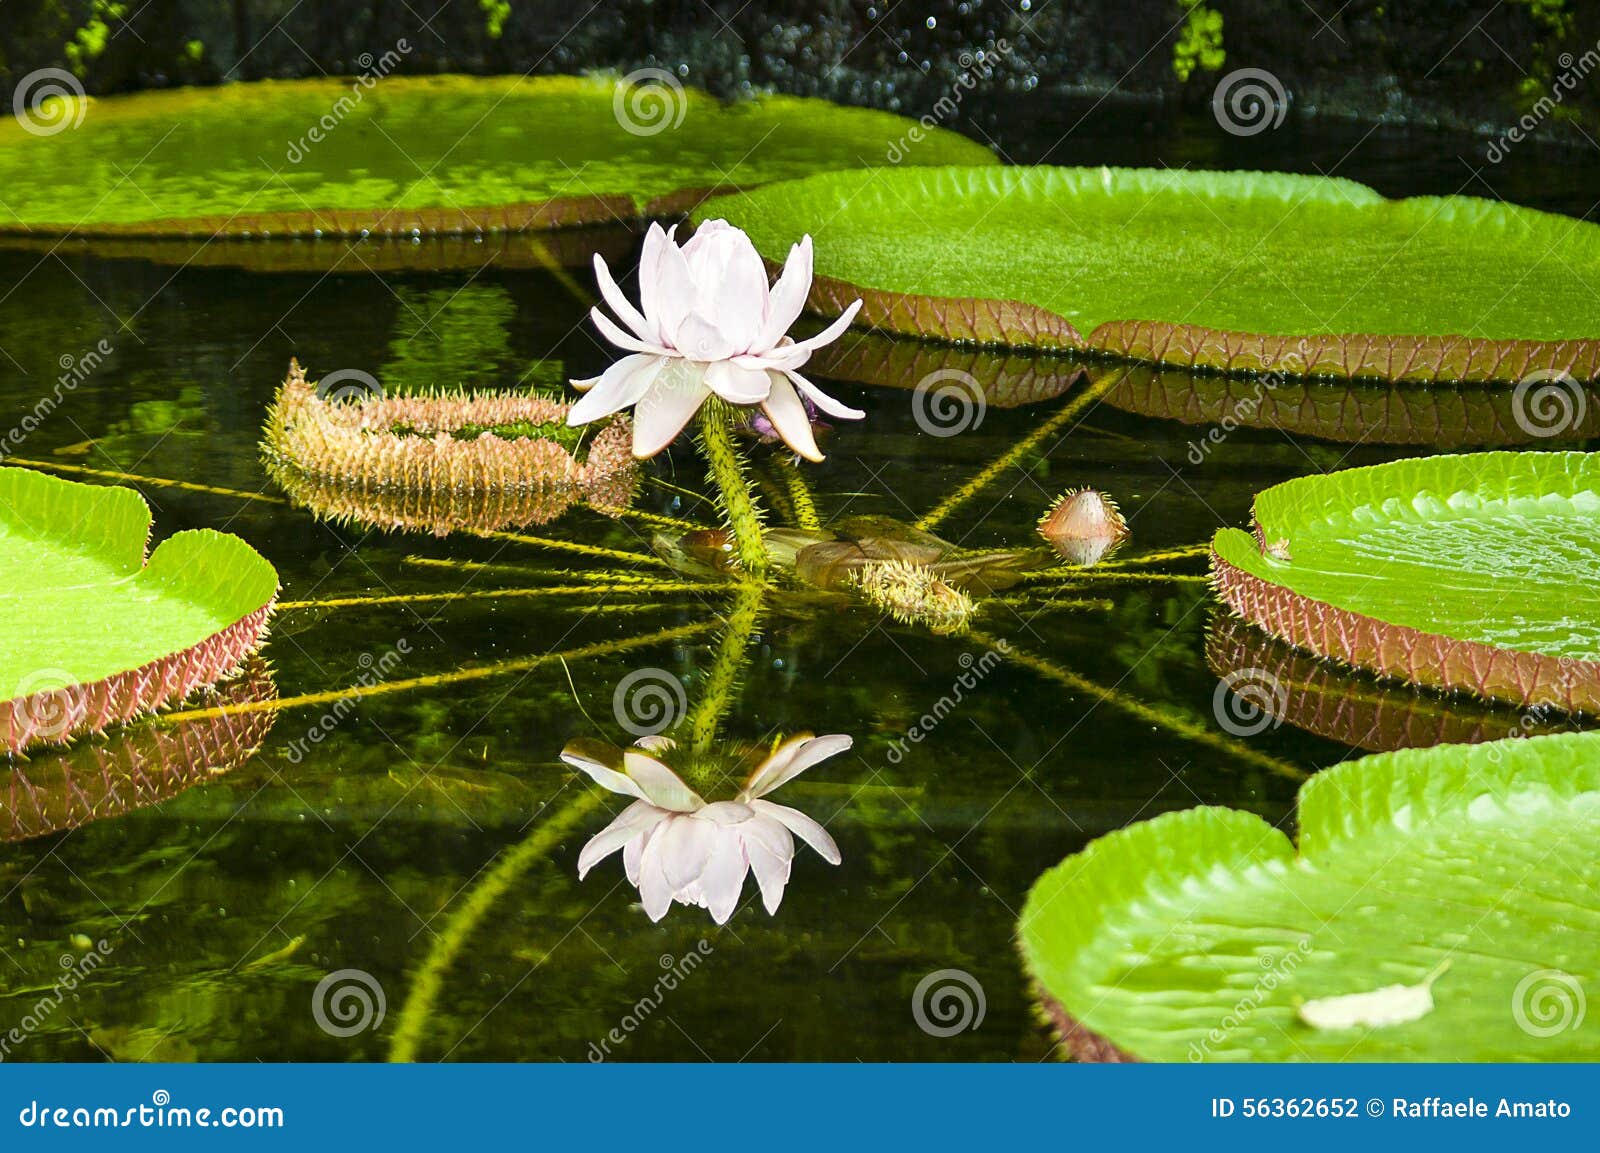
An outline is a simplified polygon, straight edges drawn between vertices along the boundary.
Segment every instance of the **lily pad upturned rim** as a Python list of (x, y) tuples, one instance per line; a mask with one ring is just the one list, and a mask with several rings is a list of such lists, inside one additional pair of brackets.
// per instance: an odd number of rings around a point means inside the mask
[[(1336, 478), (1375, 477), (1395, 483), (1392, 495), (1403, 499), (1418, 494), (1420, 488), (1403, 480), (1414, 473), (1432, 473), (1435, 482), (1453, 469), (1470, 470), (1478, 480), (1486, 468), (1501, 464), (1526, 473), (1530, 483), (1538, 483), (1540, 469), (1559, 477), (1575, 467), (1600, 474), (1600, 453), (1505, 451), (1416, 458), (1322, 475), (1300, 477), (1257, 494), (1251, 533), (1224, 527), (1214, 537), (1211, 552), (1212, 582), (1220, 598), (1240, 617), (1308, 652), (1386, 676), (1446, 691), (1461, 691), (1522, 705), (1560, 708), (1573, 713), (1600, 715), (1600, 661), (1495, 646), (1386, 621), (1306, 596), (1254, 574), (1243, 567), (1249, 557), (1262, 557), (1283, 535), (1275, 511), (1294, 494), (1314, 492)], [(1330, 505), (1338, 503), (1339, 494), (1323, 487)]]
[[(1600, 732), (1582, 732), (1507, 739), (1473, 745), (1443, 745), (1379, 753), (1331, 766), (1308, 780), (1298, 792), (1296, 839), (1254, 813), (1209, 804), (1166, 813), (1104, 835), (1045, 872), (1029, 891), (1019, 922), (1017, 942), (1040, 1009), (1070, 1060), (1089, 1063), (1139, 1062), (1147, 1058), (1088, 1025), (1082, 1018), (1094, 1009), (1067, 1004), (1071, 995), (1050, 987), (1049, 968), (1058, 974), (1072, 963), (1060, 958), (1072, 949), (1056, 949), (1054, 966), (1044, 958), (1043, 927), (1051, 905), (1077, 917), (1080, 948), (1104, 927), (1108, 909), (1160, 902), (1157, 886), (1181, 887), (1184, 881), (1231, 869), (1264, 877), (1333, 856), (1341, 844), (1393, 829), (1415, 830), (1457, 812), (1464, 813), (1481, 798), (1537, 797), (1539, 806), (1559, 797), (1573, 803), (1600, 798)], [(1160, 845), (1184, 837), (1184, 853), (1163, 852)], [(1459, 778), (1470, 781), (1470, 787), (1451, 787)]]
[[(13, 517), (25, 508), (85, 553), (94, 553), (129, 570), (131, 577), (185, 577), (193, 583), (197, 600), (209, 600), (219, 616), (233, 616), (231, 623), (183, 648), (91, 680), (45, 688), (0, 701), (0, 750), (15, 755), (35, 745), (56, 743), (109, 728), (178, 701), (234, 672), (263, 642), (279, 588), (275, 569), (243, 539), (207, 528), (177, 532), (146, 552), (153, 518), (148, 504), (136, 490), (79, 483), (22, 468), (0, 468), (0, 503)], [(137, 630), (140, 622), (129, 619), (125, 627)]]
[[(687, 214), (713, 198), (758, 187), (769, 181), (742, 182), (727, 178), (710, 184), (686, 184), (666, 192), (592, 191), (575, 170), (571, 183), (583, 193), (493, 204), (473, 203), (405, 208), (334, 208), (313, 204), (281, 210), (163, 215), (132, 221), (0, 220), (0, 237), (70, 237), (104, 240), (398, 238), (550, 231), (596, 225), (627, 224)], [(601, 71), (577, 75), (561, 73), (533, 76), (450, 73), (388, 76), (375, 83), (366, 77), (320, 77), (242, 81), (216, 87), (190, 86), (90, 98), (86, 118), (131, 120), (187, 98), (217, 93), (233, 99), (250, 92), (327, 93), (330, 104), (347, 103), (359, 84), (390, 96), (414, 92), (431, 95), (504, 83), (531, 94), (543, 86), (559, 96), (592, 90), (612, 102), (628, 78)], [(817, 97), (763, 91), (746, 100), (728, 101), (686, 84), (678, 89), (684, 111), (694, 104), (723, 108), (779, 103), (797, 109), (833, 110), (859, 119), (862, 127), (882, 121), (885, 147), (914, 122), (887, 110), (834, 103)], [(929, 132), (925, 153), (980, 166), (989, 149), (949, 129), (936, 129)], [(50, 139), (18, 129), (0, 140), (3, 147), (49, 147)], [(617, 132), (635, 147), (659, 133), (658, 128), (637, 132), (618, 123)], [(857, 156), (839, 156), (843, 168), (860, 165)]]
[[(1065, 316), (1022, 300), (924, 295), (854, 283), (818, 272), (813, 280), (807, 306), (823, 315), (836, 315), (858, 299), (863, 303), (856, 323), (923, 340), (1047, 351), (1079, 352), (1122, 360), (1233, 374), (1274, 373), (1292, 377), (1372, 380), (1396, 383), (1517, 382), (1536, 372), (1585, 380), (1600, 379), (1600, 338), (1542, 340), (1475, 337), (1455, 334), (1300, 333), (1271, 334), (1133, 317), (1104, 320), (1085, 334)], [(1153, 175), (1172, 181), (1196, 177), (1214, 182), (1262, 177), (1291, 182), (1324, 182), (1358, 194), (1365, 204), (1399, 205), (1363, 185), (1343, 179), (1281, 173), (1150, 170), (1119, 168), (1081, 169), (1025, 166), (998, 170), (1003, 173), (1062, 174), (1067, 178), (1137, 181)], [(764, 186), (760, 193), (861, 176), (847, 170)], [(916, 170), (917, 177), (992, 175), (984, 170), (928, 167)], [(1551, 215), (1518, 206), (1493, 204), (1489, 210), (1530, 218)], [(740, 225), (737, 194), (716, 211)], [(763, 252), (773, 270), (781, 266), (781, 253)], [(693, 215), (696, 222), (711, 214), (703, 209)]]

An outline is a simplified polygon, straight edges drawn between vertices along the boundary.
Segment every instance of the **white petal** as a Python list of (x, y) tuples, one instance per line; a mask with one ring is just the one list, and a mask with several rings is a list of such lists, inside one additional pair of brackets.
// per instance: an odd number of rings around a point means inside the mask
[[(716, 833), (711, 853), (699, 877), (700, 896), (717, 924), (724, 924), (731, 916), (737, 905), (749, 867), (743, 841), (736, 829), (712, 825)], [(703, 820), (703, 815), (697, 815), (696, 820)]]
[(849, 735), (837, 734), (814, 737), (809, 734), (801, 734), (787, 741), (762, 763), (751, 777), (743, 795), (752, 798), (758, 798), (766, 795), (813, 766), (852, 747), (853, 739)]
[(794, 852), (793, 838), (786, 827), (776, 820), (766, 816), (759, 816), (741, 827), (747, 858), (761, 890), (764, 906), (769, 914), (774, 914), (780, 905), (784, 889), (789, 880)]
[(659, 344), (659, 336), (653, 324), (629, 302), (612, 276), (603, 258), (599, 253), (595, 253), (593, 259), (595, 276), (603, 298), (623, 322), (629, 326), (640, 340), (653, 344)]
[(584, 383), (591, 387), (570, 409), (567, 420), (568, 426), (578, 426), (607, 416), (637, 403), (646, 393), (668, 358), (644, 354), (633, 354), (613, 363), (600, 378)]
[(574, 742), (562, 750), (561, 759), (568, 764), (586, 773), (598, 784), (611, 791), (641, 800), (649, 800), (640, 785), (625, 774), (604, 763), (586, 747), (590, 742)]
[(652, 222), (648, 229), (643, 243), (638, 271), (638, 281), (641, 303), (641, 310), (653, 329), (653, 338), (660, 340), (669, 340), (669, 335), (662, 330), (660, 322), (661, 310), (659, 296), (661, 255), (666, 247), (675, 247), (672, 240), (673, 232), (664, 231), (659, 223)]
[(751, 351), (759, 353), (775, 348), (800, 315), (804, 307), (813, 276), (813, 254), (811, 237), (807, 235), (791, 249), (782, 272), (770, 291), (767, 302), (767, 310), (760, 333), (751, 346)]
[(816, 443), (809, 416), (794, 387), (785, 376), (775, 376), (772, 382), (770, 394), (762, 405), (775, 430), (788, 446), (805, 459), (818, 462), (824, 459)]
[(656, 455), (675, 439), (711, 393), (705, 382), (705, 368), (679, 358), (673, 358), (635, 408), (633, 452), (636, 457), (645, 458)]
[(606, 339), (618, 347), (633, 352), (667, 355), (670, 351), (657, 343), (641, 340), (626, 332), (619, 326), (597, 306), (591, 309), (590, 318)]
[(830, 416), (841, 419), (862, 419), (866, 415), (863, 411), (850, 408), (824, 392), (797, 372), (791, 370), (784, 372), (788, 379), (821, 411)]
[(623, 849), (623, 860), (627, 881), (636, 888), (640, 888), (640, 869), (644, 850), (659, 828), (659, 825), (628, 842)]
[(833, 342), (846, 330), (862, 306), (862, 301), (858, 299), (849, 306), (837, 319), (819, 334), (794, 343), (793, 349), (811, 351)]
[(645, 911), (652, 921), (660, 921), (665, 915), (672, 901), (674, 889), (666, 877), (662, 864), (664, 842), (674, 825), (687, 821), (686, 817), (675, 817), (657, 827), (645, 841), (638, 867), (637, 884)]
[(740, 351), (732, 331), (724, 328), (714, 302), (698, 301), (678, 324), (674, 341), (675, 350), (681, 355), (697, 361), (720, 361), (731, 357)]
[(763, 800), (753, 800), (749, 805), (760, 815), (769, 816), (785, 825), (793, 834), (805, 842), (831, 864), (838, 865), (842, 858), (836, 844), (822, 825), (798, 810)]
[(731, 403), (744, 406), (754, 405), (766, 400), (773, 385), (766, 371), (740, 367), (731, 361), (720, 360), (707, 365), (705, 380), (711, 391)]
[[(660, 844), (658, 863), (661, 872), (676, 897), (699, 881), (718, 842), (718, 827), (713, 823), (697, 819), (692, 815), (679, 815), (662, 825), (648, 849), (655, 850), (656, 841)], [(647, 862), (650, 854), (647, 849)]]
[(644, 282), (641, 278), (641, 293), (645, 314), (655, 321), (658, 334), (664, 345), (682, 353), (685, 349), (676, 336), (690, 310), (696, 303), (696, 287), (681, 249), (671, 242), (672, 232), (668, 232), (658, 248), (649, 296), (644, 293)]
[(641, 838), (652, 828), (668, 816), (667, 812), (644, 801), (636, 801), (629, 806), (610, 824), (590, 839), (580, 853), (577, 866), (579, 879), (583, 880), (594, 866), (635, 839)]
[(639, 788), (643, 797), (658, 807), (676, 812), (691, 812), (702, 807), (705, 802), (679, 776), (657, 758), (635, 748), (624, 751), (624, 764), (627, 775)]

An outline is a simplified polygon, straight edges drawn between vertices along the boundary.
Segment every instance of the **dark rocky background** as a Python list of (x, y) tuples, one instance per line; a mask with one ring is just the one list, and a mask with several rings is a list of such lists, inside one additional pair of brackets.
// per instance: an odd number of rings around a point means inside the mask
[(815, 0), (806, 4), (729, 0), (267, 0), (0, 0), (0, 94), (9, 102), (16, 84), (35, 68), (69, 67), (93, 94), (178, 84), (354, 72), (404, 38), (411, 47), (398, 71), (547, 72), (665, 66), (688, 82), (725, 94), (766, 87), (891, 108), (915, 108), (965, 70), (968, 54), (1007, 41), (990, 84), (1062, 93), (1063, 98), (1137, 100), (1172, 109), (1207, 107), (1221, 75), (1246, 66), (1270, 71), (1290, 96), (1292, 113), (1463, 129), (1493, 136), (1515, 123), (1565, 79), (1559, 104), (1536, 115), (1538, 139), (1579, 145), (1600, 134), (1600, 4), (1589, 0), (1005, 0)]

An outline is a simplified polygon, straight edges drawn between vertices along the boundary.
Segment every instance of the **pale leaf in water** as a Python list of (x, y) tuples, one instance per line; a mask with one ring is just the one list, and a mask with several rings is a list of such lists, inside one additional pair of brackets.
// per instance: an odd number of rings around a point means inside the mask
[(1432, 1012), (1435, 1006), (1432, 994), (1433, 983), (1450, 967), (1446, 959), (1418, 984), (1393, 984), (1369, 992), (1321, 998), (1303, 1002), (1298, 1009), (1298, 1015), (1303, 1022), (1318, 1030), (1334, 1030), (1358, 1027), (1379, 1028), (1415, 1021)]

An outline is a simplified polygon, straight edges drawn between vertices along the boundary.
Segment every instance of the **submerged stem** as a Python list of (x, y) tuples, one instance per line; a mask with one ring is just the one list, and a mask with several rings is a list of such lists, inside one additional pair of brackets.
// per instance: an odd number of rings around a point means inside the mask
[(720, 500), (730, 527), (734, 535), (738, 559), (745, 573), (757, 580), (764, 578), (769, 560), (762, 534), (761, 513), (756, 504), (738, 452), (732, 440), (730, 415), (725, 405), (712, 401), (703, 408), (699, 428), (699, 443), (719, 492)]
[(821, 523), (812, 493), (798, 465), (791, 459), (785, 457), (777, 462), (776, 466), (786, 485), (793, 510), (796, 527), (808, 531), (820, 531)]
[[(690, 732), (694, 756), (692, 774), (702, 774), (706, 755), (714, 742), (720, 722), (730, 707), (739, 676), (748, 658), (751, 636), (759, 625), (765, 597), (765, 586), (748, 582), (741, 587), (729, 612), (727, 625), (716, 647), (711, 668), (706, 678), (702, 694), (690, 717)], [(696, 781), (697, 786), (715, 782)]]

